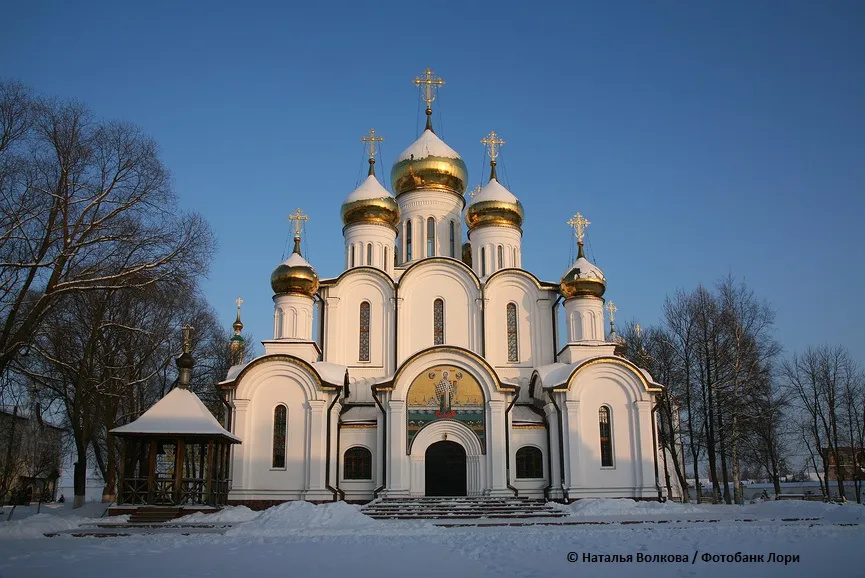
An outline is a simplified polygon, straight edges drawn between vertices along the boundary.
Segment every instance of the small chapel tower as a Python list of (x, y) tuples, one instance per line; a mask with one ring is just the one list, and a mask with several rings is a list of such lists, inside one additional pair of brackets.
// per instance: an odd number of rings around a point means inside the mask
[[(583, 242), (585, 231), (590, 222), (578, 212), (568, 223), (574, 228), (577, 240), (578, 252), (577, 259), (561, 279), (560, 290), (565, 299), (564, 305), (565, 309), (568, 345), (601, 345), (605, 344), (604, 327), (604, 304), (603, 295), (607, 286), (602, 271), (588, 260), (584, 253)], [(588, 353), (582, 348), (576, 350), (572, 347), (566, 347), (560, 360), (566, 363), (574, 363), (578, 357), (592, 355), (596, 353)]]
[(243, 324), (241, 320), (241, 306), (243, 302), (242, 298), (238, 297), (236, 301), (237, 307), (237, 314), (236, 319), (232, 326), (235, 334), (229, 339), (229, 354), (232, 365), (239, 365), (243, 363), (245, 341), (241, 333), (243, 328)]
[(288, 217), (294, 223), (294, 248), (292, 254), (274, 270), (271, 276), (271, 284), (274, 294), (274, 340), (264, 342), (266, 354), (281, 353), (294, 355), (309, 362), (315, 361), (318, 357), (318, 349), (312, 338), (314, 296), (319, 288), (319, 279), (314, 269), (301, 255), (301, 234), (303, 223), (310, 218), (298, 209)]
[(486, 277), (502, 268), (517, 268), (521, 266), (521, 247), (523, 208), (519, 200), (509, 190), (499, 183), (496, 170), (497, 159), (500, 147), (506, 143), (493, 131), (480, 141), (487, 147), (491, 168), (489, 181), (472, 199), (468, 205), (465, 218), (471, 245), (471, 260), (474, 271), (480, 277)]
[(368, 146), (369, 162), (368, 176), (361, 185), (346, 198), (341, 209), (341, 214), (344, 225), (343, 231), (345, 242), (345, 263), (346, 269), (362, 266), (374, 267), (389, 273), (393, 272), (397, 227), (400, 221), (400, 209), (395, 197), (383, 187), (375, 175), (375, 157), (378, 151), (376, 145), (383, 140), (372, 128), (361, 140)]
[(414, 83), (419, 87), (422, 99), (426, 104), (426, 126), (420, 137), (399, 155), (391, 171), (391, 181), (399, 205), (401, 217), (399, 228), (398, 261), (405, 265), (423, 258), (442, 256), (461, 259), (461, 219), (468, 176), (466, 165), (458, 154), (435, 134), (432, 123), (432, 103), (435, 99), (437, 89), (443, 85), (444, 81), (427, 68), (423, 75), (414, 79)]

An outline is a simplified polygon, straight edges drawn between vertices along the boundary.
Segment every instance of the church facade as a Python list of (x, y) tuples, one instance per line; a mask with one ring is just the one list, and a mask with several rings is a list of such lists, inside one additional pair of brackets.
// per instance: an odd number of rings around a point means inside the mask
[[(662, 388), (649, 374), (619, 355), (621, 338), (605, 335), (604, 274), (587, 260), (581, 248), (586, 220), (577, 214), (578, 258), (559, 281), (543, 281), (522, 267), (523, 206), (496, 178), (496, 153), (503, 142), (493, 132), (485, 140), (491, 161), (490, 181), (473, 196), (466, 195), (467, 169), (460, 156), (434, 133), (430, 107), (440, 82), (429, 70), (416, 80), (427, 103), (427, 129), (396, 160), (391, 172), (392, 195), (375, 176), (375, 134), (365, 139), (371, 151), (369, 176), (342, 204), (345, 270), (336, 277), (322, 279), (300, 253), (300, 227), (296, 228), (294, 253), (271, 274), (274, 306), (273, 338), (263, 342), (265, 355), (234, 365), (221, 386), (230, 409), (228, 429), (242, 441), (232, 452), (230, 503), (254, 505), (301, 499), (315, 501), (456, 495), (571, 499), (583, 497), (660, 498), (664, 491), (659, 482), (655, 405)], [(559, 343), (559, 308), (564, 307), (565, 343)], [(240, 339), (240, 309), (234, 339)], [(297, 210), (296, 225), (306, 218)]]

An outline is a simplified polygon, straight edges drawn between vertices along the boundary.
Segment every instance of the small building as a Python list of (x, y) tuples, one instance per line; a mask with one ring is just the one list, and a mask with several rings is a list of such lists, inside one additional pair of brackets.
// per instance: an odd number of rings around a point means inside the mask
[(176, 360), (180, 375), (178, 386), (170, 392), (132, 423), (114, 429), (110, 432), (123, 440), (117, 500), (118, 506), (221, 506), (226, 504), (230, 482), (230, 447), (241, 440), (223, 428), (194, 392), (188, 388), (193, 362), (187, 339), (184, 353)]
[(61, 435), (64, 430), (43, 420), (38, 410), (30, 410), (17, 406), (0, 408), (0, 503), (11, 503), (24, 504), (33, 501), (47, 502), (55, 499), (57, 481), (59, 477), (61, 454)]

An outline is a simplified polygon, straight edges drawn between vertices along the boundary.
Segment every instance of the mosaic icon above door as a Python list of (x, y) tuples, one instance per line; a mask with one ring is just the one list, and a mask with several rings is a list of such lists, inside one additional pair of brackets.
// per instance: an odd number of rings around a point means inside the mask
[(422, 428), (433, 422), (441, 420), (452, 420), (462, 423), (471, 429), (479, 439), (481, 446), (485, 450), (485, 441), (484, 400), (481, 388), (474, 376), (461, 368), (449, 365), (441, 365), (430, 368), (417, 377), (409, 388), (407, 398), (407, 453), (410, 453), (413, 440)]

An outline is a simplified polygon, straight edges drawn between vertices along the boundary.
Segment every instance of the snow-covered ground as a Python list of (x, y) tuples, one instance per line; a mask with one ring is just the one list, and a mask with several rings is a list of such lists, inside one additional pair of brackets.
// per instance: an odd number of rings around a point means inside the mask
[[(627, 500), (583, 500), (563, 507), (570, 515), (561, 521), (602, 521), (608, 523), (554, 526), (440, 528), (429, 522), (374, 521), (361, 514), (357, 507), (341, 503), (316, 506), (301, 502), (284, 504), (259, 514), (238, 506), (212, 515), (194, 514), (178, 521), (188, 523), (232, 524), (223, 534), (159, 534), (109, 538), (41, 537), (42, 531), (55, 531), (80, 523), (92, 523), (102, 512), (57, 507), (38, 515), (23, 510), (9, 522), (0, 522), (0, 578), (125, 576), (131, 578), (161, 576), (233, 578), (241, 576), (326, 576), (438, 578), (510, 576), (521, 577), (638, 575), (644, 578), (667, 576), (812, 576), (830, 571), (845, 576), (865, 576), (862, 549), (865, 539), (865, 506), (788, 501), (755, 504), (744, 507), (638, 503)], [(723, 562), (716, 556), (739, 554), (764, 556), (764, 562)], [(655, 555), (680, 555), (685, 562), (636, 562), (639, 557)], [(799, 557), (797, 563), (769, 562), (772, 553)], [(605, 556), (632, 556), (632, 562), (603, 562)]]

